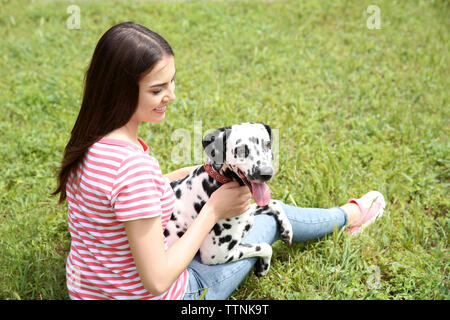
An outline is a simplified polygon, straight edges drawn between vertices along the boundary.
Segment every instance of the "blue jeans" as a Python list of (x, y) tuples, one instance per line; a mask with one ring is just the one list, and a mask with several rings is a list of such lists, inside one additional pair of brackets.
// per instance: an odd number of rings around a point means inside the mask
[[(201, 263), (198, 253), (188, 267), (189, 281), (184, 299), (187, 300), (198, 299), (207, 287), (208, 289), (203, 299), (212, 300), (223, 300), (228, 298), (235, 289), (244, 279), (255, 263), (257, 259), (256, 257), (244, 259), (228, 263), (216, 265), (206, 265)], [(333, 232), (335, 227), (339, 229), (346, 225), (347, 221), (347, 215), (340, 207), (334, 207), (329, 209), (309, 208), (304, 208), (287, 205), (280, 202), (293, 228), (293, 242), (301, 242), (316, 239)], [(262, 214), (256, 216), (253, 226), (242, 243), (254, 243), (265, 242), (271, 244), (280, 239), (277, 222), (273, 216)]]

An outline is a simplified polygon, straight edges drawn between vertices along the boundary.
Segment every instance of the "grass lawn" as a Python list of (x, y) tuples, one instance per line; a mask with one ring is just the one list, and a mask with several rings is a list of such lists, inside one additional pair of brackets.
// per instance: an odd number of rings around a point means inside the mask
[[(137, 1), (36, 1), (0, 0), (0, 178), (0, 299), (68, 299), (65, 281), (65, 262), (70, 244), (65, 206), (59, 206), (50, 194), (56, 185), (55, 174), (80, 106), (84, 74), (98, 39), (114, 23), (131, 20), (144, 25), (164, 36), (174, 48), (177, 68), (177, 99), (169, 109), (164, 122), (158, 125), (145, 125), (140, 133), (165, 172), (196, 163), (192, 160), (172, 161), (171, 152), (179, 141), (170, 139), (175, 129), (184, 128), (194, 137), (194, 121), (201, 121), (203, 131), (245, 121), (264, 122), (279, 132), (278, 174), (270, 184), (273, 197), (303, 207), (328, 207), (340, 205), (373, 189), (381, 191), (388, 201), (385, 216), (360, 237), (353, 238), (340, 231), (319, 240), (288, 246), (280, 242), (275, 244), (271, 272), (261, 280), (250, 274), (233, 294), (231, 299), (449, 299), (449, 256), (448, 245), (449, 223), (449, 57), (450, 4), (446, 1)], [(67, 7), (73, 3), (80, 8), (80, 29), (69, 29)], [(365, 11), (370, 4), (380, 8), (380, 29), (368, 29), (366, 22), (372, 16)]]

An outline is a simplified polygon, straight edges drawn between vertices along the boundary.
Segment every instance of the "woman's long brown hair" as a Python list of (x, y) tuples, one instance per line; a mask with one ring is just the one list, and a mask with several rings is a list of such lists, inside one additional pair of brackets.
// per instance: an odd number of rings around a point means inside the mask
[(70, 173), (77, 168), (90, 146), (98, 140), (112, 131), (125, 125), (130, 119), (136, 110), (138, 101), (139, 89), (139, 80), (153, 69), (157, 62), (161, 60), (165, 55), (174, 55), (170, 45), (158, 34), (138, 24), (131, 22), (124, 22), (110, 28), (100, 39), (94, 51), (92, 59), (85, 76), (84, 92), (81, 107), (76, 121), (71, 133), (70, 139), (65, 148), (64, 154), (58, 176), (58, 186), (52, 195), (60, 194), (59, 203), (65, 202), (66, 196), (66, 186)]

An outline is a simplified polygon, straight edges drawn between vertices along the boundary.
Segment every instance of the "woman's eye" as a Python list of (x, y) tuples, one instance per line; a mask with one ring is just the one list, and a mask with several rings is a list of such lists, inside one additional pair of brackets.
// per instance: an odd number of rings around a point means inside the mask
[(162, 90), (158, 90), (157, 91), (153, 91), (151, 92), (155, 95), (157, 95), (162, 92)]

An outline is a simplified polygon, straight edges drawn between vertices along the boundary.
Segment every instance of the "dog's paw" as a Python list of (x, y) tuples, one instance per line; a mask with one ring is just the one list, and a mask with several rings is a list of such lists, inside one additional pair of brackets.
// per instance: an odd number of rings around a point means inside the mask
[(255, 264), (254, 270), (254, 274), (258, 277), (262, 277), (266, 276), (270, 268), (270, 259), (267, 263), (264, 258), (259, 258)]
[(292, 226), (284, 211), (282, 206), (276, 201), (271, 201), (271, 206), (270, 206), (273, 213), (277, 218), (279, 225), (279, 229), (281, 240), (287, 244), (291, 244), (292, 243), (293, 233)]
[(293, 233), (291, 224), (289, 222), (285, 224), (280, 226), (280, 232), (281, 240), (287, 244), (291, 244), (292, 243)]
[(262, 256), (256, 261), (254, 269), (254, 272), (257, 277), (261, 277), (266, 276), (270, 268), (270, 263), (272, 255), (272, 248), (269, 244), (265, 243), (261, 243), (260, 245)]

